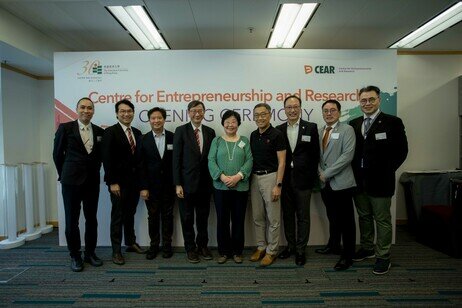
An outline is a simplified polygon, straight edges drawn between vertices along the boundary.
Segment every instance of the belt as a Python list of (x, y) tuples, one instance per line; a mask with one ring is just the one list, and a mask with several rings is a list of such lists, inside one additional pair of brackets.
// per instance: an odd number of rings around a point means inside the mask
[(277, 171), (275, 169), (274, 171), (268, 170), (256, 170), (258, 171), (254, 171), (253, 174), (258, 175), (262, 175), (269, 174)]

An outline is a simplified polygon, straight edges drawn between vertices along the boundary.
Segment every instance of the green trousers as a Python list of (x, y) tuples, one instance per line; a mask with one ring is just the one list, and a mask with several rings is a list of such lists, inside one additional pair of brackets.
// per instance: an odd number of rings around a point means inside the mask
[[(362, 192), (354, 195), (355, 206), (359, 217), (360, 239), (361, 247), (366, 250), (375, 250), (375, 254), (377, 258), (386, 259), (390, 259), (390, 251), (392, 240), (392, 227), (390, 207), (391, 207), (391, 197), (373, 197), (364, 192)], [(375, 229), (376, 231), (376, 243), (374, 246)]]

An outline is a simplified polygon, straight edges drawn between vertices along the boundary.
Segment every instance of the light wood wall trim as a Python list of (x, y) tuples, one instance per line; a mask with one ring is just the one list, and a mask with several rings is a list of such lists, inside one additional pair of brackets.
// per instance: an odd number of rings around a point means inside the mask
[(1, 63), (1, 68), (3, 68), (17, 73), (37, 80), (52, 80), (55, 78), (52, 76), (40, 76), (32, 74), (24, 70), (17, 68), (6, 63)]

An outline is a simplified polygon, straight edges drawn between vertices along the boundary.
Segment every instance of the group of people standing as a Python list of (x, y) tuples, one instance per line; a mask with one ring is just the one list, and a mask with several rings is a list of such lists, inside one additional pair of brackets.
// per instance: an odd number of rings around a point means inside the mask
[[(408, 147), (403, 123), (399, 118), (380, 111), (380, 90), (373, 85), (359, 90), (359, 101), (363, 116), (354, 119), (348, 124), (340, 122), (341, 106), (337, 100), (328, 100), (322, 104), (322, 113), (325, 124), (318, 129), (316, 124), (301, 119), (302, 103), (298, 96), (288, 96), (283, 103), (288, 121), (276, 127), (271, 126), (272, 109), (267, 103), (257, 104), (252, 111), (257, 128), (248, 138), (237, 133), (242, 120), (239, 114), (232, 110), (224, 111), (221, 122), (225, 133), (217, 137), (213, 129), (202, 124), (205, 112), (204, 103), (192, 100), (188, 105), (189, 122), (176, 128), (175, 133), (165, 130), (166, 111), (158, 106), (148, 111), (148, 117), (152, 130), (144, 135), (131, 125), (134, 115), (134, 105), (127, 100), (120, 101), (114, 106), (118, 123), (104, 130), (90, 122), (94, 112), (94, 104), (89, 98), (82, 98), (77, 104), (78, 120), (60, 125), (55, 136), (53, 156), (61, 183), (66, 221), (66, 237), (73, 271), (82, 271), (84, 262), (100, 267), (103, 263), (95, 254), (97, 235), (97, 211), (99, 191), (99, 173), (102, 162), (112, 204), (110, 233), (113, 253), (112, 262), (122, 265), (126, 262), (121, 250), (123, 236), (127, 252), (146, 254), (146, 259), (154, 259), (162, 250), (162, 258), (172, 257), (173, 209), (176, 194), (178, 202), (185, 248), (188, 261), (192, 263), (214, 259), (208, 245), (208, 223), (211, 197), (213, 193), (217, 216), (218, 263), (222, 264), (232, 259), (237, 263), (243, 263), (245, 218), (249, 191), (255, 230), (256, 248), (249, 261), (258, 262), (263, 266), (270, 266), (277, 257), (284, 259), (294, 256), (296, 265), (303, 266), (306, 261), (306, 251), (310, 230), (310, 202), (313, 189), (321, 182), (321, 195), (328, 215), (330, 239), (325, 247), (316, 249), (316, 253), (341, 255), (334, 270), (347, 270), (353, 262), (375, 257), (374, 274), (385, 274), (390, 268), (390, 249), (392, 240), (391, 199), (395, 190), (395, 172), (407, 156)], [(140, 196), (145, 201), (148, 211), (149, 249), (145, 250), (137, 244), (134, 228), (134, 216)], [(85, 215), (85, 252), (82, 260), (79, 225), (81, 204)], [(361, 248), (355, 253), (356, 238), (353, 199), (359, 218)], [(287, 247), (279, 252), (281, 220), (283, 222)]]

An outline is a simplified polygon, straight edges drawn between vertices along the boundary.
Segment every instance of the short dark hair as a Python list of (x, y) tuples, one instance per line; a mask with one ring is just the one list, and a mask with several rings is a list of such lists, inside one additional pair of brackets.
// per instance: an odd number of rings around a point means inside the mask
[(164, 120), (166, 119), (166, 110), (162, 108), (158, 107), (153, 107), (155, 108), (150, 109), (147, 114), (148, 114), (148, 118), (150, 118), (151, 114), (155, 112), (160, 112)]
[(256, 105), (253, 109), (254, 111), (257, 108), (261, 107), (265, 107), (269, 112), (271, 112), (271, 108), (269, 104), (265, 103), (260, 103)]
[(322, 105), (322, 109), (326, 104), (330, 103), (335, 104), (338, 109), (338, 111), (341, 111), (341, 104), (336, 100), (330, 99), (332, 100), (329, 100), (325, 101)]
[(298, 96), (294, 95), (291, 95), (287, 97), (284, 100), (284, 106), (285, 108), (286, 102), (290, 99), (295, 99), (299, 101), (300, 107), (302, 103), (302, 102), (300, 98)]
[(196, 100), (194, 100), (192, 101), (188, 104), (187, 109), (188, 111), (193, 108), (199, 105), (201, 105), (205, 111), (205, 106), (202, 101)]
[(80, 103), (84, 100), (87, 100), (91, 102), (93, 107), (94, 107), (94, 103), (90, 98), (86, 97), (83, 97), (79, 99), (76, 105), (76, 108), (78, 108)]
[(122, 104), (124, 104), (130, 107), (133, 111), (135, 110), (134, 106), (129, 100), (125, 99), (118, 101), (115, 105), (115, 112), (118, 113), (119, 107)]
[(240, 116), (236, 111), (232, 110), (227, 110), (223, 115), (221, 121), (221, 125), (224, 126), (224, 124), (225, 120), (231, 117), (235, 117), (237, 121), (239, 127), (241, 123), (241, 119)]
[(362, 93), (367, 92), (373, 91), (376, 92), (377, 95), (380, 96), (380, 89), (376, 86), (370, 85), (365, 87), (364, 87), (359, 90), (359, 97)]

